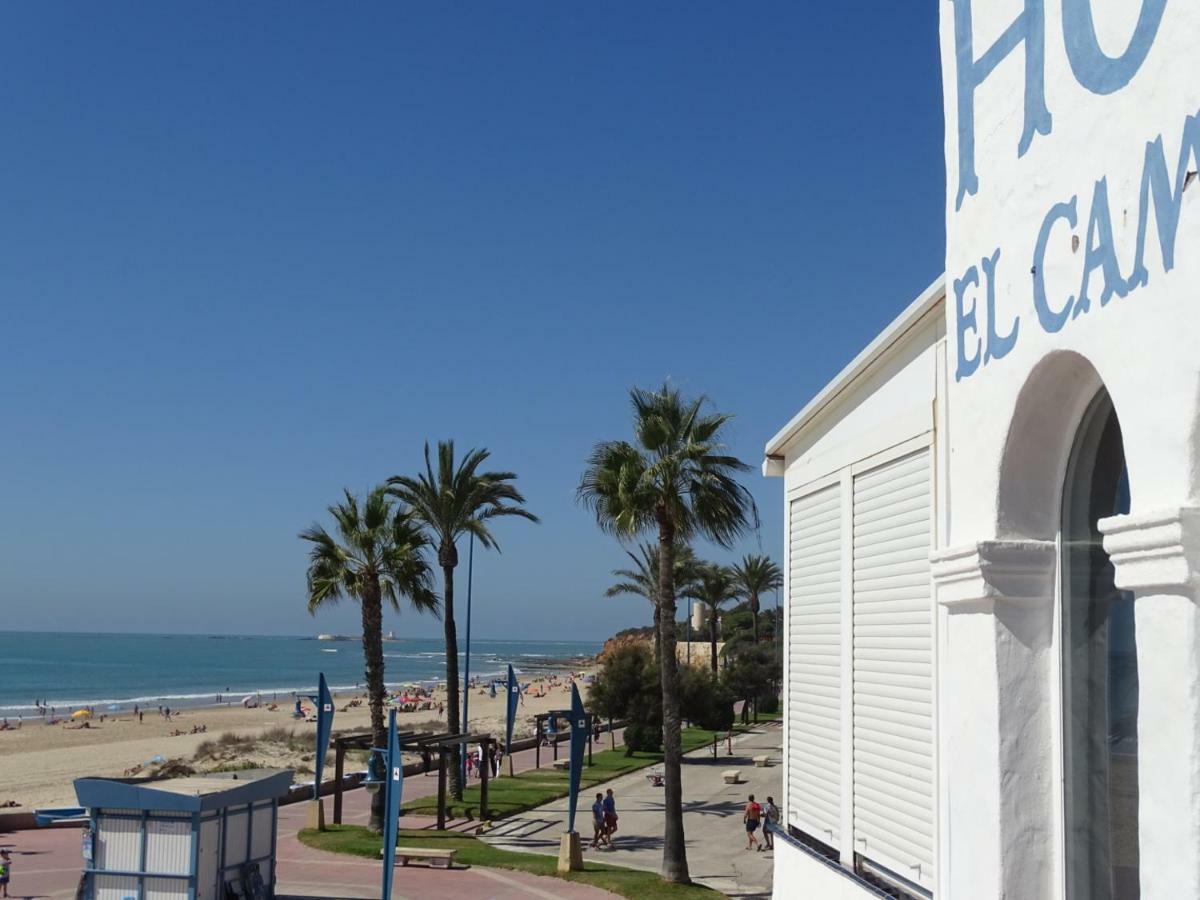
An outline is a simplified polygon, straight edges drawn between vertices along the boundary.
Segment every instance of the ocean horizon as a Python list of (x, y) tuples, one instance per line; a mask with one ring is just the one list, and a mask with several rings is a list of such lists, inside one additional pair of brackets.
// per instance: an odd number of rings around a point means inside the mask
[[(35, 702), (42, 701), (60, 711), (88, 705), (104, 711), (163, 705), (179, 708), (215, 703), (218, 694), (236, 703), (245, 695), (312, 693), (322, 672), (333, 691), (355, 690), (365, 680), (361, 641), (356, 637), (333, 641), (316, 640), (316, 636), (278, 636), (0, 631), (0, 715), (11, 717), (37, 715)], [(474, 679), (502, 676), (510, 662), (519, 673), (528, 674), (559, 667), (570, 660), (598, 654), (603, 642), (495, 640), (472, 639), (471, 674)], [(427, 638), (398, 638), (384, 643), (385, 679), (389, 685), (443, 680), (445, 663), (444, 640)], [(460, 637), (460, 675), (466, 660)]]

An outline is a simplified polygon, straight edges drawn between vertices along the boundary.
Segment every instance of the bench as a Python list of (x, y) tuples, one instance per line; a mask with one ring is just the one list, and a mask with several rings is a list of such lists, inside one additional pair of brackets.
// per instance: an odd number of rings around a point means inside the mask
[(553, 768), (564, 771), (570, 770), (570, 759), (561, 759), (553, 761)]
[[(421, 859), (429, 861), (431, 867), (435, 867), (435, 861), (440, 861), (440, 867), (448, 869), (452, 867), (457, 849), (440, 849), (405, 847), (396, 847), (394, 856), (401, 866), (406, 866), (411, 859)], [(382, 848), (379, 854), (383, 854)]]
[(752, 758), (756, 767), (767, 768), (770, 764), (770, 760), (768, 755), (759, 755)]
[(725, 770), (722, 775), (725, 784), (739, 784), (741, 781), (741, 775), (740, 770)]

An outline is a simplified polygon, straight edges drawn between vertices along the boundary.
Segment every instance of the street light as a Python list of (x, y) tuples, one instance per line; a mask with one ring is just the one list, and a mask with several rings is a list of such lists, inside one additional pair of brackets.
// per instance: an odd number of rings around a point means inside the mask
[[(469, 733), (468, 718), (470, 687), (471, 612), (472, 606), (473, 562), (473, 553), (474, 535), (471, 531), (469, 540), (466, 639), (464, 678), (462, 727), (463, 733)], [(464, 742), (461, 746), (460, 757), (460, 781), (465, 787), (466, 781), (466, 755), (469, 747)]]

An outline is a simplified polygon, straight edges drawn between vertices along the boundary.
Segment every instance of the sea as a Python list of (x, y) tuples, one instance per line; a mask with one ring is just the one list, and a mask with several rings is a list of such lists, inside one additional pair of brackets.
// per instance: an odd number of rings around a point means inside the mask
[[(218, 693), (235, 702), (248, 695), (314, 693), (321, 672), (333, 690), (353, 690), (365, 680), (360, 639), (318, 640), (314, 637), (18, 632), (0, 631), (0, 716), (34, 716), (38, 700), (60, 710), (85, 706), (107, 711), (161, 705), (177, 708), (215, 703)], [(572, 663), (597, 654), (603, 646), (597, 642), (471, 640), (471, 678), (502, 677), (510, 663), (520, 675), (571, 667)], [(384, 642), (385, 679), (390, 686), (444, 679), (445, 643), (434, 639), (397, 639)], [(460, 678), (466, 662), (460, 635)]]

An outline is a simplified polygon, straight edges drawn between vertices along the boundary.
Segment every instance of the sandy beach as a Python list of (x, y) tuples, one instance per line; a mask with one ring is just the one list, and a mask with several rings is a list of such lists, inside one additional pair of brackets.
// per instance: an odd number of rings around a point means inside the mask
[[(118, 776), (159, 756), (190, 762), (201, 744), (228, 732), (254, 737), (281, 726), (314, 741), (316, 724), (292, 718), (291, 696), (281, 695), (276, 710), (229, 705), (188, 708), (173, 714), (169, 722), (152, 707), (139, 722), (128, 712), (102, 718), (99, 710), (87, 728), (77, 730), (27, 719), (19, 729), (0, 731), (0, 804), (16, 800), (21, 810), (76, 805), (72, 782), (79, 776)], [(517, 736), (532, 735), (535, 713), (570, 706), (570, 674), (532, 676), (530, 688), (518, 710)], [(477, 686), (471, 693), (469, 705), (471, 731), (487, 731), (503, 738), (505, 711), (503, 692), (491, 698), (486, 688)], [(364, 694), (344, 693), (336, 696), (335, 732), (367, 728), (370, 722)], [(445, 686), (438, 685), (433, 694), (435, 709), (397, 714), (400, 728), (433, 730), (444, 726), (446, 716), (437, 714), (436, 701), (445, 701)], [(292, 767), (304, 759), (277, 747), (248, 752), (246, 759), (262, 765)], [(363, 706), (342, 710), (354, 696), (364, 697)], [(203, 733), (191, 733), (193, 728), (203, 726)]]

